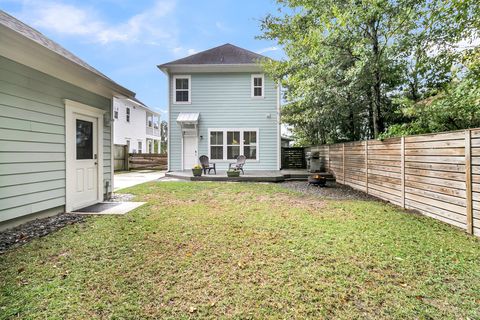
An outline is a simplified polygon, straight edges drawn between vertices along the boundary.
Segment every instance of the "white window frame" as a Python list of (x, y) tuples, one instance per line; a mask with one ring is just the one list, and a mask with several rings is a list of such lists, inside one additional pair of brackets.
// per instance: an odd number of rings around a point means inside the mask
[(118, 120), (119, 118), (119, 107), (116, 107), (114, 110), (114, 119)]
[(130, 123), (131, 121), (131, 109), (130, 107), (126, 107), (125, 112), (126, 119), (125, 117), (125, 119), (127, 123)]
[[(146, 113), (148, 114), (146, 114), (147, 122), (147, 127), (149, 128), (153, 128), (153, 124), (154, 120), (153, 114)], [(149, 120), (149, 117), (151, 117), (151, 120)]]
[[(260, 162), (260, 145), (259, 140), (260, 142), (259, 128), (208, 128), (208, 156), (212, 162), (221, 162), (219, 163), (227, 162), (227, 163), (236, 161), (233, 159), (227, 159), (227, 132), (234, 131), (240, 131), (240, 154), (243, 155), (244, 153), (244, 131), (252, 131), (256, 132), (256, 140), (257, 138), (256, 147), (256, 159), (247, 159), (248, 162)], [(223, 131), (223, 159), (211, 159), (211, 154), (210, 133), (215, 131)]]
[[(264, 74), (252, 74), (251, 77), (251, 98), (256, 99), (263, 99), (265, 96), (265, 79)], [(260, 86), (254, 86), (254, 79), (256, 78), (261, 78), (262, 80), (261, 91), (262, 89), (262, 95), (260, 96), (255, 96), (254, 93), (254, 89), (259, 87)]]
[[(191, 80), (191, 76), (189, 75), (174, 75), (172, 79), (173, 79), (172, 87), (173, 93), (172, 91), (173, 98), (172, 96), (173, 104), (191, 104), (192, 99), (191, 96), (191, 89), (192, 85)], [(176, 85), (176, 80), (179, 79), (188, 79), (188, 101), (177, 101), (176, 98), (176, 90), (177, 92)], [(184, 89), (180, 89), (183, 91), (184, 91)]]

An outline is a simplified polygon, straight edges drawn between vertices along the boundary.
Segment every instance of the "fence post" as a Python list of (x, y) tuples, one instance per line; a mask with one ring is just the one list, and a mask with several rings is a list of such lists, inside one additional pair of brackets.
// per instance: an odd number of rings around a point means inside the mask
[(369, 190), (368, 189), (368, 140), (365, 140), (365, 172), (366, 192), (368, 195)]
[(343, 167), (342, 171), (343, 169), (343, 175), (342, 173), (343, 179), (343, 183), (345, 186), (345, 143), (342, 143), (342, 160), (343, 166), (341, 167)]
[(327, 172), (331, 172), (330, 167), (330, 145), (327, 145), (328, 159), (328, 168)]
[(472, 187), (472, 176), (471, 153), (471, 130), (467, 129), (465, 132), (465, 170), (466, 178), (465, 176), (466, 188), (466, 232), (473, 235), (473, 210)]
[(128, 145), (124, 145), (124, 170), (129, 171), (129, 152)]
[(403, 135), (401, 138), (401, 199), (402, 207), (405, 208), (405, 138)]

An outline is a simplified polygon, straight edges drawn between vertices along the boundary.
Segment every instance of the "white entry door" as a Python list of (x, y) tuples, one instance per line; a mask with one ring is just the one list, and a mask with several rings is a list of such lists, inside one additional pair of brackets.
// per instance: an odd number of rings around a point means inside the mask
[(187, 170), (192, 168), (192, 167), (198, 163), (197, 158), (198, 158), (197, 143), (197, 137), (195, 136), (184, 136), (183, 141), (183, 170)]
[(98, 133), (97, 118), (78, 114), (74, 114), (75, 130), (75, 155), (73, 163), (74, 170), (75, 188), (73, 196), (73, 201), (74, 207), (80, 207), (89, 205), (97, 202), (98, 188), (98, 154), (97, 137)]

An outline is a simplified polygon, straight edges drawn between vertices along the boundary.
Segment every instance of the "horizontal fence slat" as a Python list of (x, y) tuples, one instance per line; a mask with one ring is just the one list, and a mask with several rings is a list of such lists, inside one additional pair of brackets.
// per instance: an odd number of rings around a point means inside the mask
[[(480, 235), (480, 129), (473, 129), (438, 133), (379, 140), (360, 141), (315, 147), (310, 150), (321, 150), (325, 157), (328, 169), (336, 178), (337, 182), (345, 184), (379, 198), (404, 207), (416, 210), (425, 215), (464, 229), (471, 233)], [(467, 229), (467, 217), (470, 221), (472, 231)]]

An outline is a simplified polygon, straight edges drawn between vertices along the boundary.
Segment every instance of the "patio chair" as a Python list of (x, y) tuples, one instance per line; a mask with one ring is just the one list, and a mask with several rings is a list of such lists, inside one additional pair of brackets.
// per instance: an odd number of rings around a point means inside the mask
[(216, 164), (214, 163), (210, 163), (209, 161), (209, 157), (205, 155), (201, 155), (199, 159), (205, 175), (206, 173), (207, 175), (207, 169), (208, 171), (209, 175), (211, 170), (214, 170), (215, 175), (216, 173)]
[(243, 166), (244, 166), (246, 162), (246, 157), (243, 155), (241, 155), (237, 157), (237, 161), (234, 163), (229, 163), (229, 169), (233, 168), (232, 167), (237, 170), (239, 170), (244, 174)]

